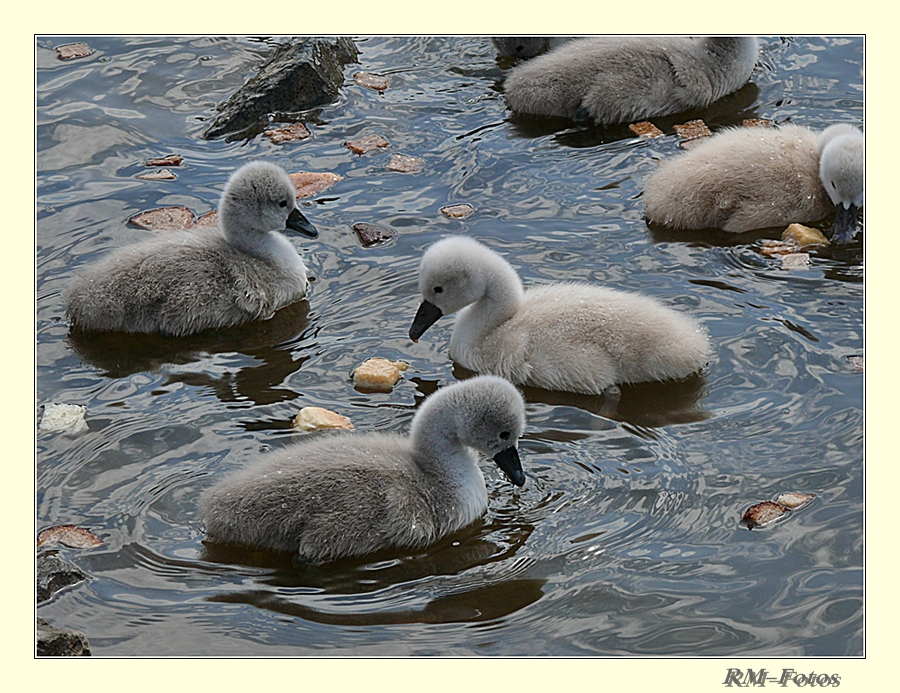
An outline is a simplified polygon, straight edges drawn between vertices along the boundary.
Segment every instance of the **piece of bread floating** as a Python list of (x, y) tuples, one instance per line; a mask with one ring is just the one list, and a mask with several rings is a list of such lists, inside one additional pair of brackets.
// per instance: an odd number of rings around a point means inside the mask
[(688, 148), (707, 137), (711, 137), (713, 133), (706, 125), (704, 121), (700, 119), (695, 119), (682, 124), (673, 126), (680, 138), (679, 147), (684, 148)]
[(90, 428), (85, 420), (86, 407), (82, 405), (62, 404), (51, 403), (45, 405), (39, 426), (40, 431), (53, 432), (64, 432), (70, 434), (76, 434), (86, 431)]
[(401, 377), (401, 372), (408, 369), (409, 364), (401, 361), (392, 361), (378, 357), (367, 360), (355, 369), (353, 373), (354, 385), (359, 389), (389, 392)]
[(646, 121), (629, 124), (629, 129), (643, 139), (653, 139), (663, 137), (665, 133), (651, 123)]
[(796, 223), (788, 226), (782, 235), (782, 240), (792, 242), (800, 249), (818, 246), (826, 246), (830, 244), (829, 240), (825, 237), (819, 229), (806, 226)]
[(761, 240), (760, 253), (764, 255), (785, 255), (812, 248), (829, 246), (830, 242), (818, 229), (795, 223), (788, 226), (783, 233), (780, 241), (768, 239)]
[(349, 419), (332, 411), (323, 408), (312, 406), (308, 406), (301, 409), (293, 421), (293, 427), (300, 430), (307, 431), (326, 429), (342, 429), (353, 430), (353, 426)]

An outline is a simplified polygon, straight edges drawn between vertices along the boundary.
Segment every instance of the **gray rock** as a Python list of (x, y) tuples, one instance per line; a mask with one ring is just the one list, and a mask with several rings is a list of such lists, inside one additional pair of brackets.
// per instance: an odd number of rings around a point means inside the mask
[(247, 138), (255, 136), (267, 126), (269, 114), (295, 113), (330, 103), (336, 98), (343, 83), (343, 65), (357, 61), (358, 51), (350, 37), (294, 39), (280, 45), (255, 76), (251, 77), (237, 92), (217, 106), (218, 115), (203, 136), (210, 139), (226, 135), (228, 139)]
[(389, 240), (398, 235), (397, 231), (389, 227), (377, 224), (359, 222), (352, 225), (353, 230), (356, 232), (363, 246), (368, 247)]
[(77, 631), (55, 628), (39, 617), (36, 619), (35, 642), (37, 656), (91, 656), (89, 643), (85, 635)]
[(38, 554), (36, 561), (36, 600), (39, 604), (51, 598), (55, 592), (65, 587), (84, 580), (89, 576), (72, 564), (62, 560), (55, 551)]

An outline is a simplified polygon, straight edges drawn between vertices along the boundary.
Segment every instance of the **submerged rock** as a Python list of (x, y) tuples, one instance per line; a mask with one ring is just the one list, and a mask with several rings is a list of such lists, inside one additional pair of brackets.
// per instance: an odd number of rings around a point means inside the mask
[(261, 67), (256, 75), (252, 77), (233, 95), (217, 106), (218, 115), (203, 136), (208, 139), (224, 136), (234, 139), (240, 137), (252, 137), (268, 127), (268, 114), (300, 112), (333, 102), (343, 82), (343, 65), (357, 61), (358, 51), (352, 40), (347, 37), (334, 38), (318, 37), (291, 40), (278, 46), (272, 55)]
[(398, 235), (396, 230), (383, 225), (360, 222), (352, 225), (352, 228), (356, 233), (364, 247), (369, 247), (386, 241)]
[(78, 631), (55, 628), (44, 620), (36, 617), (35, 642), (37, 656), (91, 656), (89, 643), (85, 635)]
[(55, 551), (38, 554), (36, 561), (36, 600), (38, 604), (48, 600), (60, 589), (87, 579), (87, 575), (74, 565), (61, 559)]

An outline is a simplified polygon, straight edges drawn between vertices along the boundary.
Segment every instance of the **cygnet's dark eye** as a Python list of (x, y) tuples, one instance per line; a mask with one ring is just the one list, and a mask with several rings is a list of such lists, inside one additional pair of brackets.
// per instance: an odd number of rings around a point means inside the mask
[(282, 201), (278, 203), (280, 207), (284, 208), (287, 206), (287, 202), (283, 200)]
[(505, 440), (509, 439), (510, 435), (510, 431), (504, 431), (500, 433), (500, 438), (504, 440)]
[(433, 288), (434, 292), (434, 293), (439, 294), (443, 292), (443, 288), (439, 286), (437, 286)]

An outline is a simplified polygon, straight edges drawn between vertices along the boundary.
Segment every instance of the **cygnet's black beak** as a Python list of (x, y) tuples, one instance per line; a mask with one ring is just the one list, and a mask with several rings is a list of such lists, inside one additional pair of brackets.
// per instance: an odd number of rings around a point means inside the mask
[(835, 223), (832, 238), (832, 243), (839, 244), (843, 244), (848, 243), (853, 240), (857, 230), (856, 225), (856, 218), (858, 207), (852, 204), (845, 208), (842, 204), (838, 204), (836, 208)]
[(305, 217), (296, 207), (291, 212), (286, 223), (286, 228), (303, 234), (311, 238), (318, 238), (318, 231)]
[(523, 486), (525, 482), (525, 476), (520, 461), (516, 447), (512, 446), (496, 454), (493, 458), (495, 462), (513, 484), (517, 486)]
[(416, 314), (409, 331), (409, 335), (413, 342), (417, 342), (420, 336), (443, 315), (442, 311), (437, 306), (426, 300), (423, 300)]

